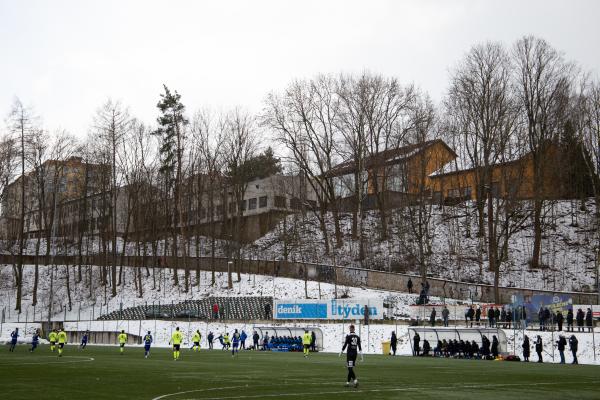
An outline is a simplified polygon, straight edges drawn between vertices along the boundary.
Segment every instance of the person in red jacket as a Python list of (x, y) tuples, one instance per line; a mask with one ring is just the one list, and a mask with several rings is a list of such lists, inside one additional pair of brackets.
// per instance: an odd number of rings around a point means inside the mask
[(214, 303), (212, 308), (213, 314), (213, 319), (218, 319), (219, 317), (219, 307), (217, 303)]

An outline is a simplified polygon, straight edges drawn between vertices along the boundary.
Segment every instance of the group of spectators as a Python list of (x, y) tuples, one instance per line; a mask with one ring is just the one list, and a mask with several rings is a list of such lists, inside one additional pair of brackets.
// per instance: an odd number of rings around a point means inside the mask
[(484, 334), (481, 346), (475, 341), (448, 339), (438, 340), (436, 346), (432, 349), (431, 345), (427, 339), (423, 340), (421, 346), (421, 339), (419, 334), (415, 332), (413, 339), (413, 344), (412, 348), (413, 356), (428, 356), (454, 358), (477, 359), (489, 359), (498, 357), (499, 353), (499, 341), (494, 334), (491, 342)]
[[(422, 341), (417, 331), (413, 336), (412, 351), (413, 356), (427, 356), (453, 358), (476, 359), (494, 359), (498, 358), (500, 349), (497, 337), (494, 334), (491, 341), (483, 334), (481, 346), (475, 341), (449, 339), (438, 340), (436, 345), (433, 349), (430, 343), (426, 338)], [(578, 364), (577, 354), (578, 348), (578, 340), (575, 335), (571, 335), (568, 340), (561, 334), (555, 344), (559, 353), (561, 365), (566, 363), (565, 353), (567, 343), (572, 354), (572, 364)], [(538, 358), (537, 363), (543, 363), (543, 356), (544, 348), (542, 339), (539, 334), (534, 343), (534, 349)], [(531, 345), (529, 337), (525, 334), (522, 346), (523, 361), (529, 362), (531, 351)], [(392, 332), (391, 339), (391, 348), (393, 356), (396, 353), (397, 339), (395, 332)]]
[[(559, 353), (561, 364), (565, 364), (565, 352), (567, 344), (567, 339), (561, 334), (555, 344)], [(575, 335), (571, 335), (568, 340), (569, 348), (572, 354), (572, 364), (578, 364), (577, 354), (578, 348), (578, 340)], [(541, 336), (538, 334), (534, 344), (534, 348), (538, 358), (537, 363), (543, 363), (543, 354), (544, 350), (543, 343)], [(523, 352), (522, 352), (524, 361), (529, 362), (531, 346), (529, 337), (525, 334), (522, 346)]]
[[(465, 312), (465, 327), (482, 326), (487, 321), (487, 325), (491, 328), (500, 328), (509, 329), (513, 328), (520, 329), (527, 329), (527, 312), (525, 306), (519, 306), (514, 309), (507, 307), (497, 307), (493, 306), (487, 309), (485, 316), (480, 306), (470, 305)], [(539, 325), (539, 331), (562, 331), (565, 323), (567, 332), (574, 332), (574, 321), (576, 324), (578, 332), (593, 332), (593, 315), (590, 307), (585, 313), (580, 307), (574, 317), (572, 308), (568, 310), (566, 318), (560, 310), (553, 312), (546, 307), (541, 307), (538, 313)], [(448, 327), (450, 312), (445, 305), (441, 313), (443, 326)], [(437, 311), (433, 307), (429, 316), (429, 322), (432, 327), (436, 326)]]

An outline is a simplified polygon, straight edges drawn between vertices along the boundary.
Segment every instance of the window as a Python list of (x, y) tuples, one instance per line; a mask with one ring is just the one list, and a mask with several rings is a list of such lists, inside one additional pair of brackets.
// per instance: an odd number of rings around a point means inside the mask
[(472, 193), (472, 188), (469, 186), (468, 186), (463, 189), (463, 197), (467, 199), (471, 199)]
[(248, 208), (249, 210), (253, 210), (257, 208), (257, 200), (256, 198), (252, 198), (248, 200)]
[(300, 199), (299, 199), (295, 197), (290, 200), (290, 208), (296, 210), (300, 209), (301, 208), (301, 204)]
[(448, 197), (451, 198), (458, 198), (460, 195), (460, 189), (456, 188), (453, 188), (448, 190)]
[(242, 200), (240, 206), (242, 211), (245, 211), (247, 207), (247, 200)]
[(442, 201), (442, 192), (440, 191), (435, 191), (433, 194), (433, 195), (432, 199), (434, 203), (441, 203)]
[(259, 208), (263, 208), (267, 207), (267, 196), (263, 196), (259, 198)]
[(275, 196), (274, 199), (274, 206), (277, 208), (286, 208), (286, 198), (283, 196)]
[(499, 182), (492, 182), (491, 184), (491, 188), (490, 192), (492, 197), (499, 197), (500, 195), (500, 187)]

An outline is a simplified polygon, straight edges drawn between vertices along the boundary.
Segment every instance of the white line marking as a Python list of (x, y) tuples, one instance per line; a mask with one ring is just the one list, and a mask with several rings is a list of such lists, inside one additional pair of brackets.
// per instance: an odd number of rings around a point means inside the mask
[(10, 366), (23, 365), (56, 364), (78, 363), (87, 362), (91, 362), (96, 360), (91, 357), (73, 356), (69, 356), (64, 358), (78, 358), (82, 360), (75, 360), (59, 361), (57, 356), (44, 356), (42, 357), (58, 359), (54, 361), (40, 361), (36, 362), (14, 363), (0, 363), (0, 366)]

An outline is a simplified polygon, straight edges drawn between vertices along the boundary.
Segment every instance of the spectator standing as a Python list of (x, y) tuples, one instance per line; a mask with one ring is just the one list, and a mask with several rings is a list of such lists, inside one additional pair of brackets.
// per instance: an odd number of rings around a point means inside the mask
[(311, 342), (310, 346), (311, 348), (311, 352), (315, 352), (316, 350), (316, 335), (314, 331), (311, 331)]
[(588, 308), (586, 314), (585, 318), (586, 324), (587, 329), (588, 327), (588, 332), (592, 332), (593, 330), (593, 316), (591, 308)]
[(565, 357), (564, 353), (566, 346), (567, 342), (564, 336), (560, 335), (558, 341), (556, 342), (560, 357), (560, 364), (565, 364)]
[(539, 311), (538, 312), (538, 316), (540, 327), (539, 325), (539, 330), (542, 331), (544, 330), (545, 322), (544, 317), (545, 319), (545, 315), (543, 307), (540, 307)]
[(584, 330), (583, 325), (584, 327), (584, 312), (580, 309), (578, 309), (576, 317), (577, 326), (578, 328), (578, 332), (583, 332)]
[(558, 327), (558, 331), (562, 331), (563, 325), (564, 317), (561, 311), (559, 310), (556, 315), (556, 319)]
[(243, 330), (241, 331), (240, 340), (240, 348), (244, 350), (246, 350), (245, 342), (247, 338), (247, 335), (245, 331)]
[(500, 316), (500, 320), (502, 323), (502, 327), (506, 328), (506, 315), (507, 315), (504, 305), (501, 310)]
[(549, 309), (547, 308), (548, 307), (544, 308), (544, 313), (545, 329), (543, 330), (549, 330), (552, 325), (553, 327), (552, 315)]
[(477, 308), (475, 312), (475, 321), (477, 326), (481, 325), (480, 324), (481, 316), (481, 309), (479, 305), (477, 305)]
[(446, 305), (445, 305), (442, 311), (442, 315), (444, 327), (448, 327), (449, 323), (449, 311)]
[(413, 283), (410, 277), (409, 276), (409, 281), (408, 279), (407, 285), (408, 293), (411, 294), (413, 293)]
[(530, 352), (530, 343), (529, 339), (527, 335), (526, 336), (525, 334), (523, 343), (522, 345), (524, 362), (529, 362)]
[(567, 332), (572, 332), (574, 331), (573, 326), (574, 317), (572, 308), (570, 308), (567, 313), (567, 318), (566, 316), (567, 324)]
[(506, 318), (507, 328), (510, 329), (511, 329), (511, 325), (512, 321), (513, 313), (511, 309), (509, 309), (506, 313)]
[(397, 339), (396, 332), (392, 330), (390, 342), (391, 347), (392, 355), (396, 356), (397, 344)]
[(499, 342), (496, 336), (494, 335), (493, 335), (491, 348), (492, 354), (495, 359), (498, 358), (499, 352)]
[(569, 343), (570, 349), (572, 353), (573, 359), (572, 364), (578, 364), (577, 355), (578, 345), (578, 341), (574, 334), (569, 339)]
[(538, 356), (538, 363), (543, 363), (542, 354), (543, 348), (543, 344), (542, 339), (540, 335), (538, 335), (535, 344), (535, 349)]
[(473, 326), (474, 312), (473, 305), (470, 305), (465, 314), (465, 323), (466, 327), (469, 327), (469, 322), (471, 327)]
[(213, 317), (213, 319), (218, 319), (219, 317), (219, 307), (217, 303), (215, 302), (212, 307)]
[(436, 311), (433, 307), (430, 316), (430, 323), (433, 328), (435, 325)]
[(271, 305), (269, 303), (265, 303), (264, 307), (265, 319), (271, 319)]
[(259, 341), (260, 337), (256, 330), (255, 332), (254, 330), (253, 337), (253, 350), (259, 350)]
[(497, 307), (496, 306), (494, 313), (495, 328), (496, 327), (498, 327), (498, 323), (500, 320), (500, 314), (501, 316), (500, 309)]
[(488, 308), (488, 313), (489, 327), (494, 327), (495, 325), (495, 311), (493, 305), (489, 310)]
[(415, 334), (413, 338), (413, 356), (419, 356), (420, 348), (419, 346), (420, 342), (420, 337), (418, 333), (416, 331)]

